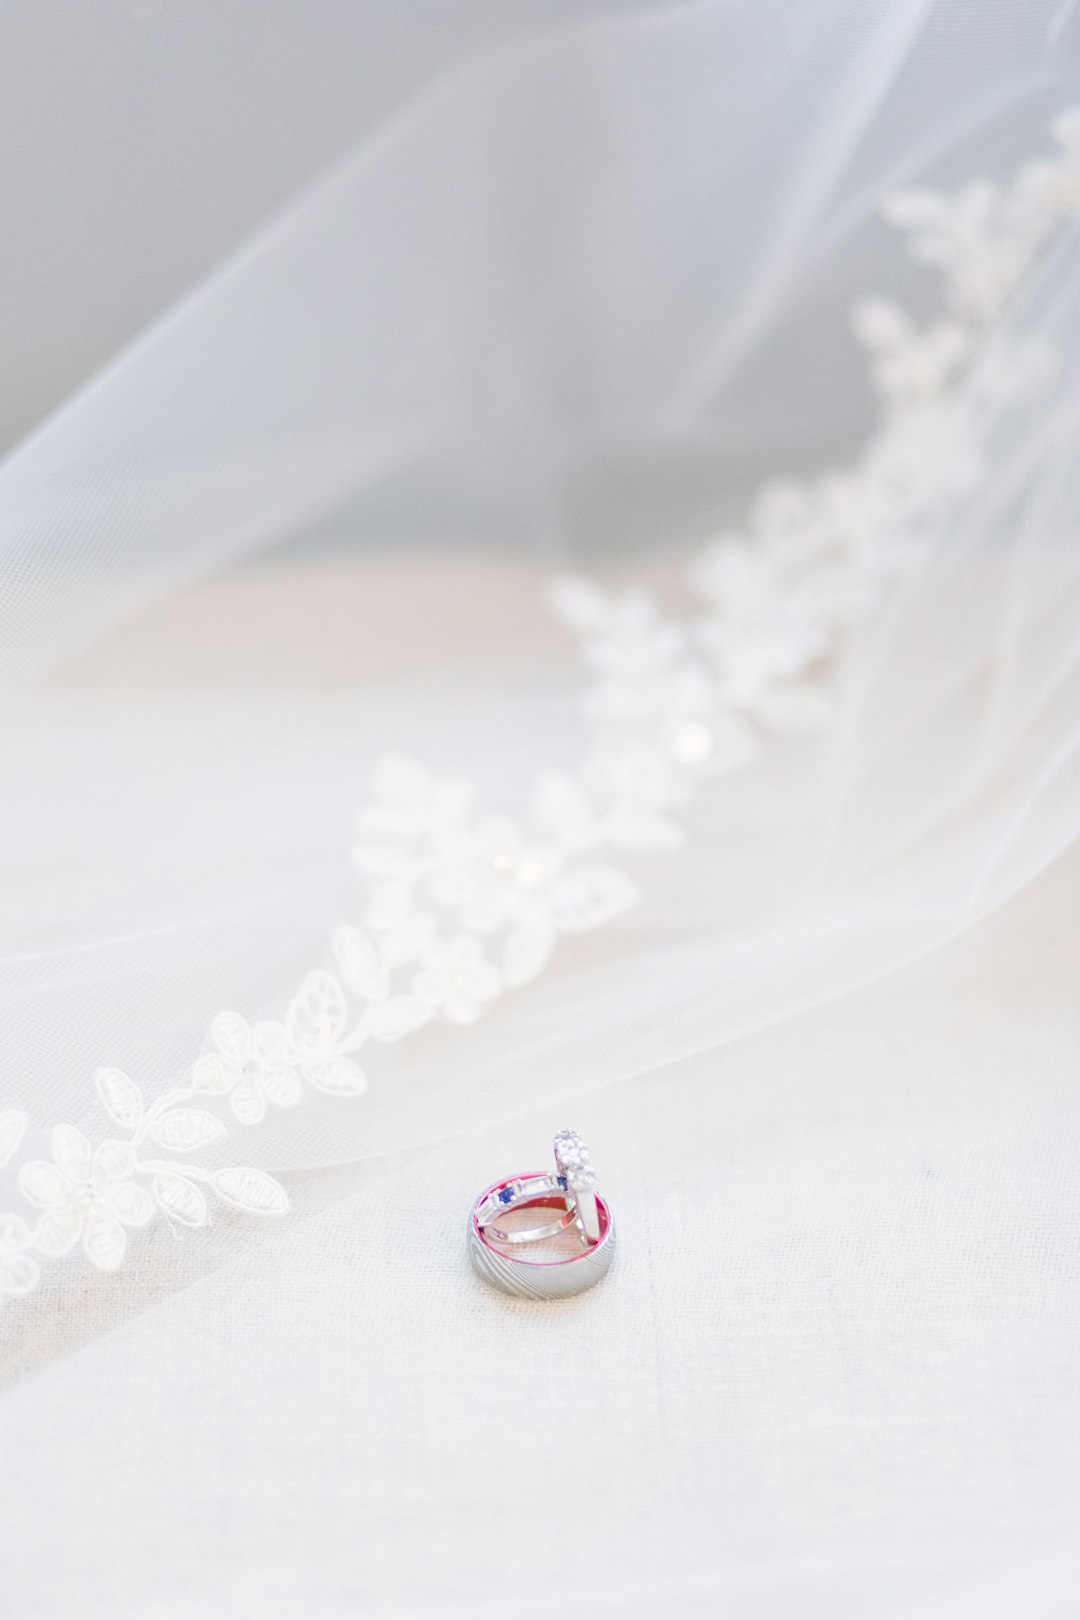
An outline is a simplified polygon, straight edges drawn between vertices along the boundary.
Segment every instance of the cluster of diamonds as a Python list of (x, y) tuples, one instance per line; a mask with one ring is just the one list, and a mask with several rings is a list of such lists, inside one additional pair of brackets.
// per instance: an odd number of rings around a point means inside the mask
[(572, 1192), (591, 1192), (596, 1186), (596, 1175), (591, 1166), (588, 1147), (574, 1130), (562, 1130), (554, 1137), (554, 1149), (560, 1180), (565, 1179), (565, 1183)]

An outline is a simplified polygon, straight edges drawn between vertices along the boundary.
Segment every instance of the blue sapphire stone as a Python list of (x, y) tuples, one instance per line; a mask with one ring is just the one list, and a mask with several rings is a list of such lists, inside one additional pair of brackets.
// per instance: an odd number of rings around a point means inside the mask
[(512, 1202), (515, 1196), (512, 1188), (508, 1187), (504, 1187), (498, 1192), (498, 1200), (504, 1204), (508, 1204)]
[(560, 1188), (565, 1190), (568, 1185), (567, 1177), (564, 1175), (559, 1175), (557, 1178), (557, 1183)]

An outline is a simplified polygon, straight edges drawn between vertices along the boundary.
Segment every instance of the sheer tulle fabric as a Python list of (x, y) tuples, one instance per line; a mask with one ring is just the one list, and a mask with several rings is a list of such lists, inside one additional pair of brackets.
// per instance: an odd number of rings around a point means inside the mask
[[(1046, 146), (1049, 120), (1080, 93), (1075, 30), (1056, 5), (1031, 5), (984, 28), (978, 8), (950, 3), (852, 4), (663, 7), (477, 55), (427, 91), (118, 360), (14, 454), (0, 473), (5, 759), (0, 1057), (6, 1107), (30, 1114), (38, 1146), (61, 1120), (102, 1137), (94, 1068), (116, 1064), (154, 1096), (192, 1063), (221, 1007), (271, 1014), (365, 899), (348, 851), (377, 758), (400, 751), (475, 780), (484, 801), (515, 815), (537, 772), (570, 768), (586, 746), (571, 641), (546, 629), (546, 570), (669, 576), (694, 541), (738, 521), (760, 478), (845, 462), (866, 433), (872, 408), (848, 314), (863, 292), (888, 292), (933, 309), (929, 280), (906, 260), (876, 211), (884, 190), (997, 174)], [(364, 1096), (310, 1095), (231, 1139), (244, 1163), (280, 1175), (410, 1149), (663, 1066), (789, 1016), (936, 946), (1010, 896), (1075, 838), (1080, 821), (1080, 472), (1069, 450), (1080, 428), (1080, 247), (1069, 224), (1001, 329), (1045, 340), (1057, 356), (1057, 382), (1029, 407), (988, 423), (989, 473), (946, 510), (918, 565), (844, 654), (837, 723), (825, 741), (778, 745), (750, 771), (706, 784), (688, 816), (686, 842), (633, 865), (642, 903), (615, 926), (561, 946), (546, 973), (467, 1030), (441, 1026), (371, 1053)], [(420, 580), (379, 665), (379, 581)], [(424, 590), (422, 571), (460, 561), (464, 604)], [(188, 1235), (209, 1265), (237, 1240), (213, 1226)], [(209, 666), (200, 601), (226, 626)], [(346, 649), (326, 675), (326, 611)], [(525, 599), (517, 654), (498, 628)], [(265, 581), (286, 582), (268, 611)]]

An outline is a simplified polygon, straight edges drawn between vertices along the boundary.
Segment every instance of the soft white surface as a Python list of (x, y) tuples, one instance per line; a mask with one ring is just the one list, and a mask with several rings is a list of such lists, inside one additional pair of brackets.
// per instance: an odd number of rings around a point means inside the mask
[(556, 1118), (523, 1116), (437, 1152), (403, 1157), (333, 1189), (321, 1212), (80, 1352), (17, 1383), (0, 1407), (5, 1612), (23, 1617), (227, 1616), (418, 1617), (519, 1614), (723, 1617), (727, 1620), (1014, 1619), (1072, 1615), (1080, 1604), (1080, 1559), (1071, 1545), (1080, 1495), (1076, 1183), (1080, 860), (1072, 859), (979, 929), (877, 985), (693, 1064), (596, 1094), (575, 1108), (621, 1223), (622, 1254), (606, 1285), (565, 1305), (535, 1306), (494, 1295), (467, 1272), (461, 1230), (470, 1199), (484, 1180), (543, 1159)]

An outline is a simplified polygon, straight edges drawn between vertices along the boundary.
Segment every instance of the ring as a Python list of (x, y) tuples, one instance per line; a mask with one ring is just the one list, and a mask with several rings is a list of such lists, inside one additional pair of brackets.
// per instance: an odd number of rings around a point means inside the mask
[[(467, 1244), (474, 1269), (487, 1282), (509, 1295), (534, 1299), (552, 1299), (572, 1296), (596, 1284), (606, 1275), (614, 1260), (616, 1237), (614, 1220), (604, 1199), (595, 1191), (596, 1179), (585, 1144), (574, 1131), (561, 1131), (555, 1140), (556, 1175), (538, 1173), (506, 1178), (487, 1188), (473, 1203), (467, 1227)], [(553, 1237), (576, 1222), (583, 1245), (582, 1253), (564, 1258), (533, 1261), (518, 1253), (508, 1253), (499, 1245), (520, 1247), (545, 1237)], [(506, 1210), (525, 1207), (559, 1211), (558, 1218), (533, 1227), (508, 1229), (495, 1224)]]
[(599, 1240), (600, 1232), (597, 1197), (595, 1193), (596, 1175), (591, 1166), (589, 1150), (579, 1134), (572, 1130), (562, 1130), (554, 1138), (554, 1151), (559, 1179), (573, 1196), (576, 1211), (586, 1239), (594, 1243)]
[[(612, 1264), (615, 1252), (615, 1223), (603, 1198), (596, 1194), (599, 1238), (580, 1253), (565, 1259), (544, 1261), (527, 1260), (523, 1255), (502, 1253), (487, 1236), (477, 1221), (477, 1203), (470, 1212), (467, 1240), (472, 1266), (483, 1279), (506, 1294), (528, 1299), (549, 1300), (568, 1297), (592, 1287), (606, 1275)], [(485, 1191), (482, 1198), (497, 1192), (503, 1182)]]
[[(490, 1191), (476, 1205), (477, 1222), (487, 1235), (502, 1243), (517, 1244), (532, 1242), (556, 1236), (578, 1220), (577, 1208), (566, 1197), (566, 1178), (542, 1172), (514, 1178)], [(535, 1205), (561, 1209), (559, 1219), (530, 1227), (503, 1228), (494, 1224), (510, 1210)]]

